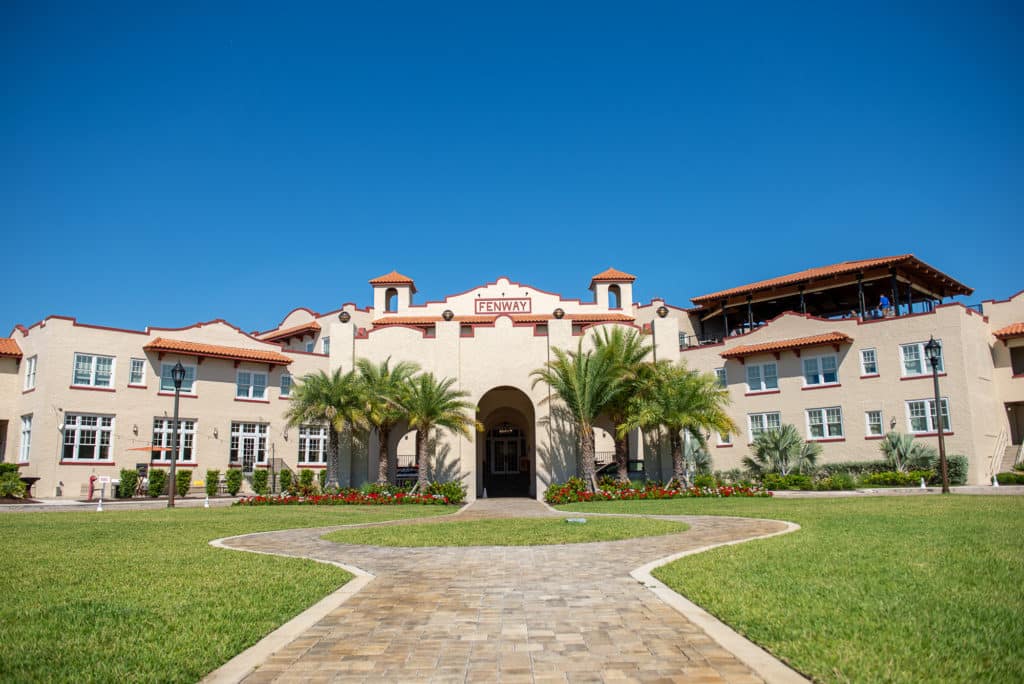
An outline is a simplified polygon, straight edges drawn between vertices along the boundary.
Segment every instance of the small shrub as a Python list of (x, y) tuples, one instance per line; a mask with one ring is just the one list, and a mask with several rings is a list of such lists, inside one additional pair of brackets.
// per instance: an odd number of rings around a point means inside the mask
[(279, 480), (280, 482), (280, 487), (282, 492), (292, 493), (293, 485), (293, 479), (291, 470), (285, 469), (281, 471)]
[(763, 484), (766, 489), (778, 491), (779, 490), (807, 491), (815, 489), (813, 483), (810, 477), (806, 475), (793, 473), (783, 476), (776, 473), (768, 473), (763, 478)]
[(852, 490), (856, 488), (856, 482), (853, 476), (846, 472), (839, 472), (824, 478), (818, 482), (816, 488), (822, 491), (839, 491)]
[(8, 471), (0, 474), (0, 497), (15, 498), (23, 498), (26, 491), (26, 485), (21, 480), (16, 468), (14, 472)]
[(997, 482), (1001, 485), (1024, 485), (1024, 473), (1004, 472), (996, 475)]
[(317, 476), (319, 487), (321, 491), (325, 491), (326, 489), (327, 474), (326, 469), (323, 469), (318, 472)]
[(693, 480), (693, 486), (700, 488), (713, 488), (719, 486), (714, 475), (708, 474), (701, 474), (695, 476)]
[(133, 469), (122, 469), (119, 476), (118, 497), (124, 499), (132, 498), (135, 494), (138, 486), (138, 472)]
[(465, 489), (461, 482), (454, 481), (449, 481), (445, 482), (431, 482), (427, 485), (425, 493), (432, 496), (444, 496), (451, 504), (461, 504), (465, 499)]
[(225, 483), (227, 491), (231, 496), (236, 496), (241, 488), (243, 477), (242, 471), (239, 469), (228, 469), (225, 474)]
[(382, 484), (375, 482), (367, 482), (362, 485), (359, 490), (363, 494), (386, 494), (393, 495), (406, 490), (405, 488), (387, 483)]
[(725, 485), (745, 484), (749, 484), (748, 480), (741, 469), (737, 468), (723, 471), (714, 471), (713, 474), (717, 481)]
[[(966, 456), (962, 455), (952, 455), (947, 457), (947, 470), (950, 485), (962, 485), (966, 484), (968, 475), (968, 460)], [(938, 456), (930, 463), (930, 469), (941, 476)]]
[(914, 470), (904, 473), (893, 471), (889, 471), (865, 475), (861, 480), (861, 486), (904, 487), (916, 486), (920, 484), (922, 477), (927, 482), (932, 481), (934, 473), (928, 470)]
[(205, 491), (208, 496), (216, 496), (218, 492), (220, 474), (220, 470), (213, 469), (209, 469), (206, 471), (205, 482)]
[(0, 475), (5, 475), (13, 473), (15, 474), (19, 473), (19, 468), (17, 464), (13, 463), (4, 462), (0, 462)]
[(314, 472), (309, 469), (301, 469), (299, 474), (298, 491), (301, 496), (309, 496), (315, 492), (314, 481)]
[(191, 486), (192, 472), (191, 470), (176, 470), (175, 478), (176, 480), (176, 492), (179, 497), (183, 497), (187, 495)]
[(818, 471), (827, 477), (839, 473), (845, 473), (854, 477), (854, 478), (873, 473), (885, 472), (890, 470), (889, 464), (883, 460), (876, 461), (858, 461), (831, 463), (823, 464)]
[(1014, 470), (1024, 472), (1024, 460), (1022, 460), (1022, 461), (1014, 465)]
[(160, 469), (151, 469), (149, 471), (147, 492), (149, 496), (155, 498), (165, 493), (167, 485), (168, 475), (168, 471)]
[(269, 472), (263, 468), (253, 473), (252, 482), (253, 489), (257, 495), (266, 496), (269, 491), (268, 486)]

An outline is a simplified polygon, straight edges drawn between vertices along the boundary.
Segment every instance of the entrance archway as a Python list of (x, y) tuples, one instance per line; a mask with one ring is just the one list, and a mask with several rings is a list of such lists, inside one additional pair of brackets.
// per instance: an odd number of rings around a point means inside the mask
[(478, 403), (480, 419), (484, 426), (484, 433), (477, 435), (477, 497), (483, 497), (485, 490), (488, 497), (535, 497), (536, 464), (535, 453), (535, 422), (533, 405), (528, 396), (520, 390), (512, 387), (497, 387), (485, 393)]

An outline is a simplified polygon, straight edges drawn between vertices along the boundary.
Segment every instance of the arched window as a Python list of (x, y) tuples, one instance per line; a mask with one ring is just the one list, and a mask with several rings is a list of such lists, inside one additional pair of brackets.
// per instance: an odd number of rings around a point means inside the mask
[(397, 301), (398, 293), (395, 288), (388, 288), (385, 293), (385, 312), (395, 312), (397, 307)]
[(614, 309), (621, 309), (621, 291), (619, 285), (610, 285), (608, 291), (609, 300), (608, 307)]

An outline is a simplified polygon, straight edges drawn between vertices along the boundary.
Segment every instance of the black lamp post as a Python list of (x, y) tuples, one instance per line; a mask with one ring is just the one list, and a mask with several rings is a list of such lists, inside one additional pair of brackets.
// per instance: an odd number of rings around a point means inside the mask
[(175, 508), (176, 476), (176, 462), (178, 455), (179, 431), (179, 399), (180, 389), (186, 374), (186, 370), (179, 360), (171, 371), (171, 377), (175, 388), (174, 397), (173, 422), (172, 447), (170, 463), (168, 508)]
[(941, 409), (941, 401), (938, 374), (938, 366), (941, 355), (941, 343), (931, 337), (925, 348), (926, 357), (930, 363), (933, 373), (935, 418), (938, 438), (940, 466), (942, 482), (942, 493), (946, 494), (950, 493), (947, 461), (946, 457)]

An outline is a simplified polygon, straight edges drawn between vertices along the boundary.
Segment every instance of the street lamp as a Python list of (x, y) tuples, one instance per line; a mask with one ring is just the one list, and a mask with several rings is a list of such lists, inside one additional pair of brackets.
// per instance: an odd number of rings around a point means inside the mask
[(942, 482), (942, 493), (946, 494), (950, 493), (948, 473), (941, 409), (941, 401), (938, 376), (938, 367), (941, 357), (941, 344), (932, 336), (925, 346), (925, 352), (932, 369), (934, 388), (934, 413), (938, 437), (940, 466)]
[(186, 370), (179, 360), (171, 371), (171, 377), (175, 388), (174, 396), (172, 447), (170, 463), (168, 508), (175, 508), (176, 477), (176, 462), (178, 455), (179, 427), (179, 397), (182, 384), (186, 374)]

